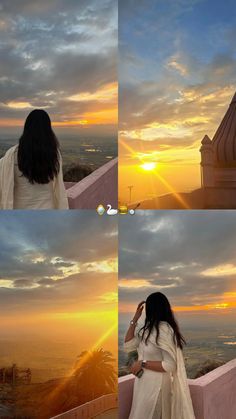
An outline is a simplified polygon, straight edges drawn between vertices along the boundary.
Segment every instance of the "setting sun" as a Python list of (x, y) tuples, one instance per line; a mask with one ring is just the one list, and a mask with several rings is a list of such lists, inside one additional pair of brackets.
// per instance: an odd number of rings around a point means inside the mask
[(140, 166), (146, 171), (151, 171), (155, 169), (157, 165), (155, 162), (146, 162), (148, 163), (144, 163)]

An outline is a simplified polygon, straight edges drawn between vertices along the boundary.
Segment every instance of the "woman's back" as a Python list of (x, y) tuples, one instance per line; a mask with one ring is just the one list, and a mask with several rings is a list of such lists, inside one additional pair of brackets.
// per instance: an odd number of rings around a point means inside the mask
[(53, 180), (46, 184), (30, 183), (25, 176), (23, 176), (19, 169), (17, 159), (17, 154), (18, 148), (16, 148), (14, 155), (14, 209), (55, 209), (53, 187)]

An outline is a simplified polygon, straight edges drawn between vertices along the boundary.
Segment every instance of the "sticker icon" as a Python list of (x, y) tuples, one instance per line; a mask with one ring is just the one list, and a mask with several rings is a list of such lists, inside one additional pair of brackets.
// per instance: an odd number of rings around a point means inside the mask
[(107, 215), (116, 215), (118, 214), (118, 210), (117, 209), (113, 209), (111, 205), (109, 204), (107, 204), (107, 209), (108, 207), (107, 211)]
[(96, 210), (98, 214), (98, 215), (102, 216), (105, 212), (105, 209), (103, 205), (101, 204), (99, 204)]
[(126, 215), (128, 213), (128, 209), (127, 205), (120, 205), (119, 210), (119, 214), (124, 215)]

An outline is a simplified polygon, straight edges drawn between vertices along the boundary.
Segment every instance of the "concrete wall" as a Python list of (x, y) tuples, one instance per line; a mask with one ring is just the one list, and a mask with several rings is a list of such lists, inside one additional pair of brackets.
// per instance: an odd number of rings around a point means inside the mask
[(195, 380), (189, 380), (191, 396), (192, 398), (196, 419), (234, 419), (236, 416), (236, 372), (236, 359), (235, 359)]
[[(235, 419), (236, 415), (236, 358), (226, 364), (195, 380), (188, 380), (196, 419)], [(128, 419), (132, 400), (134, 377), (133, 375), (128, 375), (119, 379), (119, 419)]]
[(236, 168), (230, 168), (224, 167), (226, 168), (214, 168), (214, 185), (215, 187), (224, 188), (236, 188)]
[(96, 417), (96, 416), (101, 414), (108, 410), (113, 409), (117, 407), (117, 395), (115, 394), (110, 394), (101, 397), (90, 402), (84, 404), (76, 408), (62, 414), (58, 415), (50, 419), (90, 419)]
[(113, 208), (117, 208), (118, 204), (118, 160), (117, 158), (110, 161), (86, 177), (81, 181), (75, 184), (66, 184), (67, 194), (70, 209), (96, 209), (99, 204), (103, 204), (106, 209), (107, 204), (111, 204)]
[(118, 389), (118, 395), (119, 415), (119, 419), (128, 419), (131, 407), (132, 401), (133, 390), (134, 380), (136, 378), (132, 375), (128, 375), (123, 377), (119, 378)]
[(67, 191), (69, 189), (78, 183), (76, 182), (64, 182), (64, 184)]
[(234, 188), (227, 188), (229, 187), (222, 188), (216, 187), (218, 188), (205, 188), (204, 193), (204, 208), (207, 209), (236, 209), (236, 189)]

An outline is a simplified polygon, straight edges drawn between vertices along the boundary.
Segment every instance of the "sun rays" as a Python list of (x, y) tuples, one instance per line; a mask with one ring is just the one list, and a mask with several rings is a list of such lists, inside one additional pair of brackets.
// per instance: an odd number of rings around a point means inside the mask
[(138, 159), (140, 163), (135, 166), (136, 172), (140, 166), (144, 171), (148, 172), (150, 184), (152, 184), (153, 195), (156, 196), (155, 181), (155, 177), (167, 189), (169, 193), (173, 194), (176, 199), (180, 204), (182, 208), (187, 209), (191, 209), (191, 208), (184, 198), (174, 188), (160, 173), (158, 165), (156, 162), (147, 161), (148, 154), (146, 153), (144, 158), (142, 153), (138, 153), (129, 145), (122, 139), (119, 139), (120, 144), (128, 151), (131, 157)]
[(116, 334), (117, 336), (118, 330), (118, 317), (116, 313), (115, 315), (117, 318), (113, 323), (95, 342), (91, 347), (87, 349), (87, 350), (82, 357), (81, 357), (76, 365), (76, 369), (74, 368), (71, 369), (66, 378), (63, 379), (60, 383), (48, 396), (48, 400), (53, 400), (63, 389), (68, 383), (71, 378), (75, 373), (75, 371), (83, 367), (83, 365), (88, 361), (91, 352), (97, 349), (100, 349), (102, 346), (112, 334)]
[(153, 162), (146, 162), (142, 164), (141, 167), (142, 168), (146, 171), (152, 171), (156, 169), (157, 163)]

